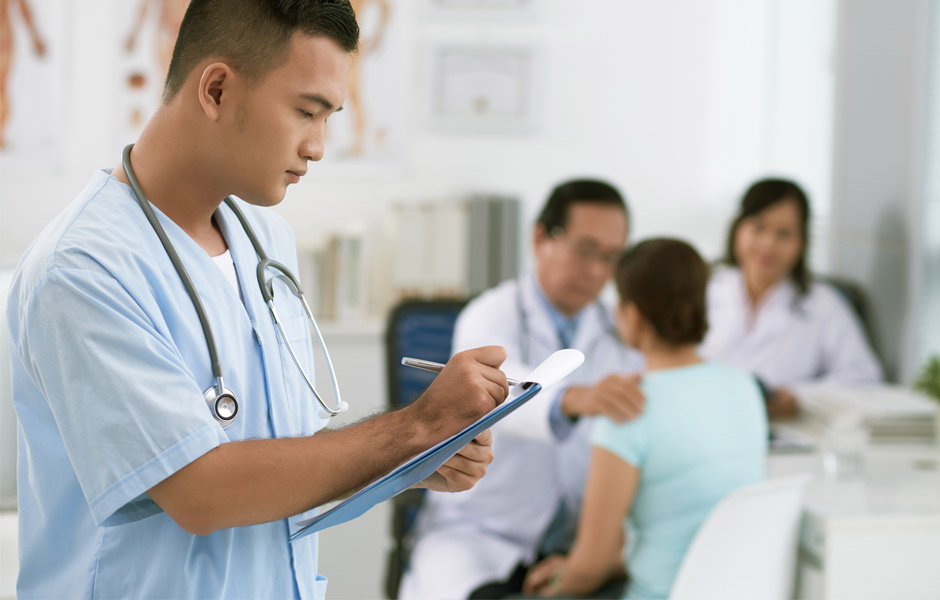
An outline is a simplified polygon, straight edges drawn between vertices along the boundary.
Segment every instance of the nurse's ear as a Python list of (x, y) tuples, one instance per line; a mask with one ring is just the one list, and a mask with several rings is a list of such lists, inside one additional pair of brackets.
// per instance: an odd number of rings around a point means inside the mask
[(203, 71), (199, 81), (198, 92), (199, 103), (204, 114), (212, 121), (218, 121), (221, 117), (223, 102), (229, 103), (230, 97), (234, 90), (236, 77), (230, 66), (220, 61), (207, 66)]

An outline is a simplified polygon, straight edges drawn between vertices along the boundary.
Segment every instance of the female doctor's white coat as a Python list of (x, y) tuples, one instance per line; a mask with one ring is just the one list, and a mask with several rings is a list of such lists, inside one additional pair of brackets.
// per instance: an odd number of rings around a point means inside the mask
[(867, 383), (881, 381), (881, 368), (850, 305), (830, 285), (819, 282), (812, 283), (807, 294), (801, 297), (793, 281), (786, 279), (771, 290), (756, 311), (752, 311), (741, 270), (734, 268), (721, 268), (713, 274), (707, 293), (709, 330), (699, 352), (707, 358), (732, 364), (753, 373), (772, 389), (782, 387), (793, 389), (812, 382)]
[[(519, 562), (530, 562), (536, 558), (540, 541), (562, 500), (571, 518), (569, 535), (573, 533), (589, 461), (591, 419), (582, 418), (573, 427), (557, 420), (550, 426), (551, 405), (565, 388), (574, 385), (593, 385), (609, 373), (636, 373), (644, 367), (641, 354), (621, 344), (615, 332), (611, 308), (597, 301), (583, 310), (571, 345), (585, 353), (585, 364), (555, 387), (544, 392), (492, 428), (495, 458), (485, 477), (470, 490), (456, 494), (428, 493), (416, 526), (416, 542), (408, 571), (404, 574), (399, 596), (403, 599), (465, 598), (483, 583), (506, 579)], [(563, 345), (536, 287), (535, 275), (531, 273), (503, 283), (469, 303), (456, 322), (453, 352), (494, 343), (506, 347), (508, 357), (502, 368), (510, 377), (520, 378)]]

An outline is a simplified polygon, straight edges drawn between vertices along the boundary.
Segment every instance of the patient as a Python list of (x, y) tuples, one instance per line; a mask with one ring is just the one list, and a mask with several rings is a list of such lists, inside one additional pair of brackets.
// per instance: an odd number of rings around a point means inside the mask
[(685, 553), (702, 522), (717, 503), (737, 488), (763, 480), (768, 428), (761, 393), (753, 376), (732, 366), (702, 360), (696, 350), (707, 329), (705, 302), (708, 268), (693, 248), (679, 240), (655, 239), (638, 244), (621, 256), (615, 277), (620, 299), (616, 317), (620, 337), (643, 354), (648, 368), (641, 385), (646, 396), (646, 411), (636, 420), (621, 425), (600, 417), (592, 434), (592, 460), (575, 544), (567, 556), (553, 555), (531, 568), (524, 583), (525, 593), (546, 596), (582, 596), (594, 593), (615, 573), (625, 571), (628, 577), (625, 598), (666, 598)]

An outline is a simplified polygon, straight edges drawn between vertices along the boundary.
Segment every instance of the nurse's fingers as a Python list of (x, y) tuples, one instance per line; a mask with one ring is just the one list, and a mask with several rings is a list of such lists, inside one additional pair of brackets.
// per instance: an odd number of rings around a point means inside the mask
[(425, 392), (414, 404), (420, 419), (427, 423), (430, 429), (439, 433), (444, 437), (451, 435), (481, 417), (503, 401), (509, 393), (505, 375), (498, 368), (506, 356), (505, 350), (498, 346), (488, 346), (461, 352), (453, 356)]

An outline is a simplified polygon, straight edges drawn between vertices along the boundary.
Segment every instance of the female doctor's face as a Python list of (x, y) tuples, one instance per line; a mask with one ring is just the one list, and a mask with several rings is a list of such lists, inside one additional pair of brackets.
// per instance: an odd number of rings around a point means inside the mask
[(771, 286), (782, 280), (792, 272), (803, 252), (804, 242), (801, 227), (801, 213), (796, 200), (784, 199), (741, 221), (738, 226), (734, 238), (734, 249), (735, 257), (746, 279), (753, 284), (761, 286)]
[(346, 93), (347, 54), (337, 43), (326, 37), (294, 33), (287, 58), (255, 84), (240, 89), (225, 140), (225, 152), (228, 156), (227, 172), (235, 178), (237, 187), (232, 193), (253, 204), (271, 206), (283, 201), (288, 185), (298, 182), (306, 172), (309, 161), (319, 161), (324, 153), (324, 129), (327, 117), (340, 108)]

